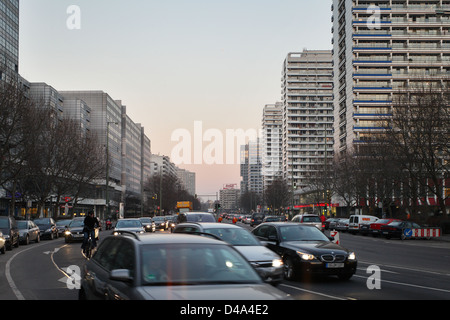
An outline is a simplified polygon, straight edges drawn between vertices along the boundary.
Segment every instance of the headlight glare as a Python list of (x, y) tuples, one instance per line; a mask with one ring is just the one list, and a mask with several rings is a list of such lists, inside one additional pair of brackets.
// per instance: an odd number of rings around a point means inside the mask
[(304, 252), (297, 251), (297, 253), (301, 258), (303, 260), (307, 261), (314, 260), (315, 258), (315, 256), (311, 254), (307, 253), (302, 253)]

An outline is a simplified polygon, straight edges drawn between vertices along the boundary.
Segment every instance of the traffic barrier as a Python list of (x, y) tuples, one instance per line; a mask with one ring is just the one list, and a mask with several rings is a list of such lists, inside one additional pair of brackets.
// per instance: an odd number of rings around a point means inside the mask
[(442, 233), (440, 228), (422, 228), (420, 229), (412, 229), (412, 237), (425, 238), (435, 237), (439, 237), (443, 234)]
[(339, 232), (335, 230), (331, 230), (333, 231), (330, 231), (330, 236), (334, 238), (335, 239), (331, 242), (338, 244), (339, 246), (340, 242)]

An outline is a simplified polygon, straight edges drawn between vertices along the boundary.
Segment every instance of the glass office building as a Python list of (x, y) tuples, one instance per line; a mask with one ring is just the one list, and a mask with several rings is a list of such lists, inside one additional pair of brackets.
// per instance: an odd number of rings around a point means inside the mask
[(0, 80), (17, 79), (19, 70), (19, 0), (0, 0)]

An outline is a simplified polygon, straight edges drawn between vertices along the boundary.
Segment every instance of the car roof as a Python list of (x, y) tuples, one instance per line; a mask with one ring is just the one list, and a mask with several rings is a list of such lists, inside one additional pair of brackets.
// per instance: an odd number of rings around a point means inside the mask
[(265, 225), (282, 226), (296, 226), (316, 228), (315, 226), (306, 224), (303, 224), (295, 222), (281, 222), (277, 221), (275, 222), (265, 222), (259, 225), (258, 227)]
[(201, 244), (222, 245), (227, 244), (221, 241), (206, 237), (200, 237), (195, 235), (180, 233), (165, 234), (161, 233), (162, 234), (145, 234), (133, 236), (125, 234), (113, 236), (109, 236), (108, 238), (112, 237), (116, 238), (118, 237), (122, 237), (130, 239), (134, 239), (137, 243), (142, 244)]
[(198, 225), (202, 227), (211, 228), (226, 228), (233, 229), (231, 228), (238, 229), (242, 229), (242, 227), (232, 224), (221, 223), (207, 222), (185, 222), (178, 224), (178, 226), (189, 225)]

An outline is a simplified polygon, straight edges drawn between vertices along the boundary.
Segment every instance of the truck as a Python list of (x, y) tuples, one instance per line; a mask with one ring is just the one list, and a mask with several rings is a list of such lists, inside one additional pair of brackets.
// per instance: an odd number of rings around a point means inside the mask
[(179, 213), (189, 212), (193, 210), (193, 203), (190, 201), (179, 201), (181, 202), (177, 202), (177, 209)]

